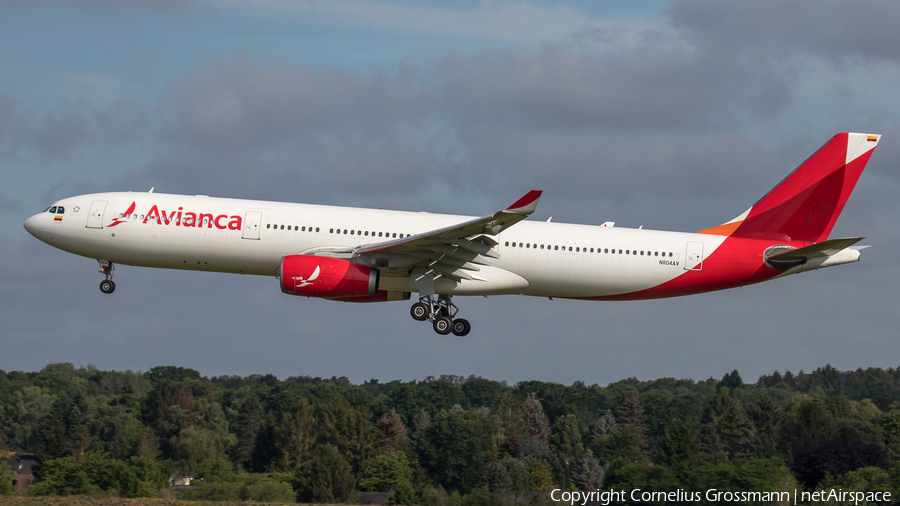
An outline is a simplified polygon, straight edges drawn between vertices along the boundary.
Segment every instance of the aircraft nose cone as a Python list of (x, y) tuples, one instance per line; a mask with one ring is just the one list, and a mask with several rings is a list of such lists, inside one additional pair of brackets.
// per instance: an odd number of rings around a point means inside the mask
[(40, 228), (38, 224), (39, 218), (40, 215), (33, 215), (27, 219), (24, 223), (24, 228), (32, 235), (39, 238)]

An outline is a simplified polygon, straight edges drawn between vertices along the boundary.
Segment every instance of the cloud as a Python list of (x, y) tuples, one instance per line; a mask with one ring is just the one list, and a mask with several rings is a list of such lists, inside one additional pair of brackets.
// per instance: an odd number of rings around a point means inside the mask
[(764, 58), (785, 61), (813, 55), (841, 65), (856, 66), (860, 61), (882, 59), (896, 62), (900, 56), (900, 36), (893, 23), (900, 15), (900, 4), (889, 0), (877, 0), (861, 6), (836, 0), (828, 0), (812, 4), (795, 0), (786, 1), (767, 0), (755, 2), (696, 0), (676, 0), (671, 3), (668, 13), (674, 27), (690, 38), (694, 46), (706, 52), (728, 55), (739, 62), (754, 63)]
[(368, 29), (463, 38), (501, 39), (510, 41), (531, 42), (547, 39), (558, 39), (588, 23), (596, 22), (579, 12), (566, 6), (541, 7), (528, 2), (503, 0), (480, 0), (473, 8), (453, 8), (436, 1), (436, 6), (413, 5), (390, 2), (375, 2), (351, 0), (330, 0), (326, 2), (278, 0), (234, 0), (223, 2), (216, 0), (209, 4), (253, 10), (263, 9), (312, 16), (343, 25), (354, 25)]

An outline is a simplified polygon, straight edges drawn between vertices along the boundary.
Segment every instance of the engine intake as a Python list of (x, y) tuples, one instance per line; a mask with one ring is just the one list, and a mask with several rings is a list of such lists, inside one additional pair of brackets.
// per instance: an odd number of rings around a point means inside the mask
[(288, 294), (301, 296), (327, 298), (338, 298), (372, 296), (378, 292), (379, 271), (341, 259), (308, 255), (289, 255), (283, 257), (278, 271), (282, 291)]

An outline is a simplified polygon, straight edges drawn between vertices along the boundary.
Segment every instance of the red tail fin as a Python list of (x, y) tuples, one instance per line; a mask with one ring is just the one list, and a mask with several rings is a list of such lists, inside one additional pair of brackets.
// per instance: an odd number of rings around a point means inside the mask
[(853, 133), (841, 133), (836, 135), (746, 212), (731, 222), (699, 233), (706, 233), (739, 237), (794, 241), (818, 242), (826, 240), (879, 140), (881, 135)]

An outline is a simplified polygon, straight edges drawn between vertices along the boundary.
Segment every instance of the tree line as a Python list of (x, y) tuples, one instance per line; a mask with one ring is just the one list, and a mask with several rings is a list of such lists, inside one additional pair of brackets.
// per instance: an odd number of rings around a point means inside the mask
[(517, 504), (526, 491), (570, 490), (753, 491), (831, 490), (888, 491), (900, 498), (900, 493), (900, 434), (900, 369), (868, 368), (843, 373), (828, 365), (809, 373), (774, 373), (745, 384), (737, 371), (703, 381), (667, 378), (644, 382), (631, 377), (605, 386), (526, 381), (512, 385), (479, 377), (443, 376), (417, 381), (368, 381), (357, 385), (344, 378), (292, 377), (282, 380), (270, 375), (204, 377), (196, 370), (171, 366), (155, 367), (146, 372), (108, 371), (58, 362), (36, 372), (0, 371), (0, 449), (35, 453), (35, 484), (14, 490), (9, 479), (0, 480), (0, 494), (49, 495), (100, 494), (134, 497), (169, 495), (169, 476), (192, 477), (199, 487), (179, 493), (183, 499), (219, 499), (354, 503), (360, 492), (391, 492), (394, 504), (464, 505)]

